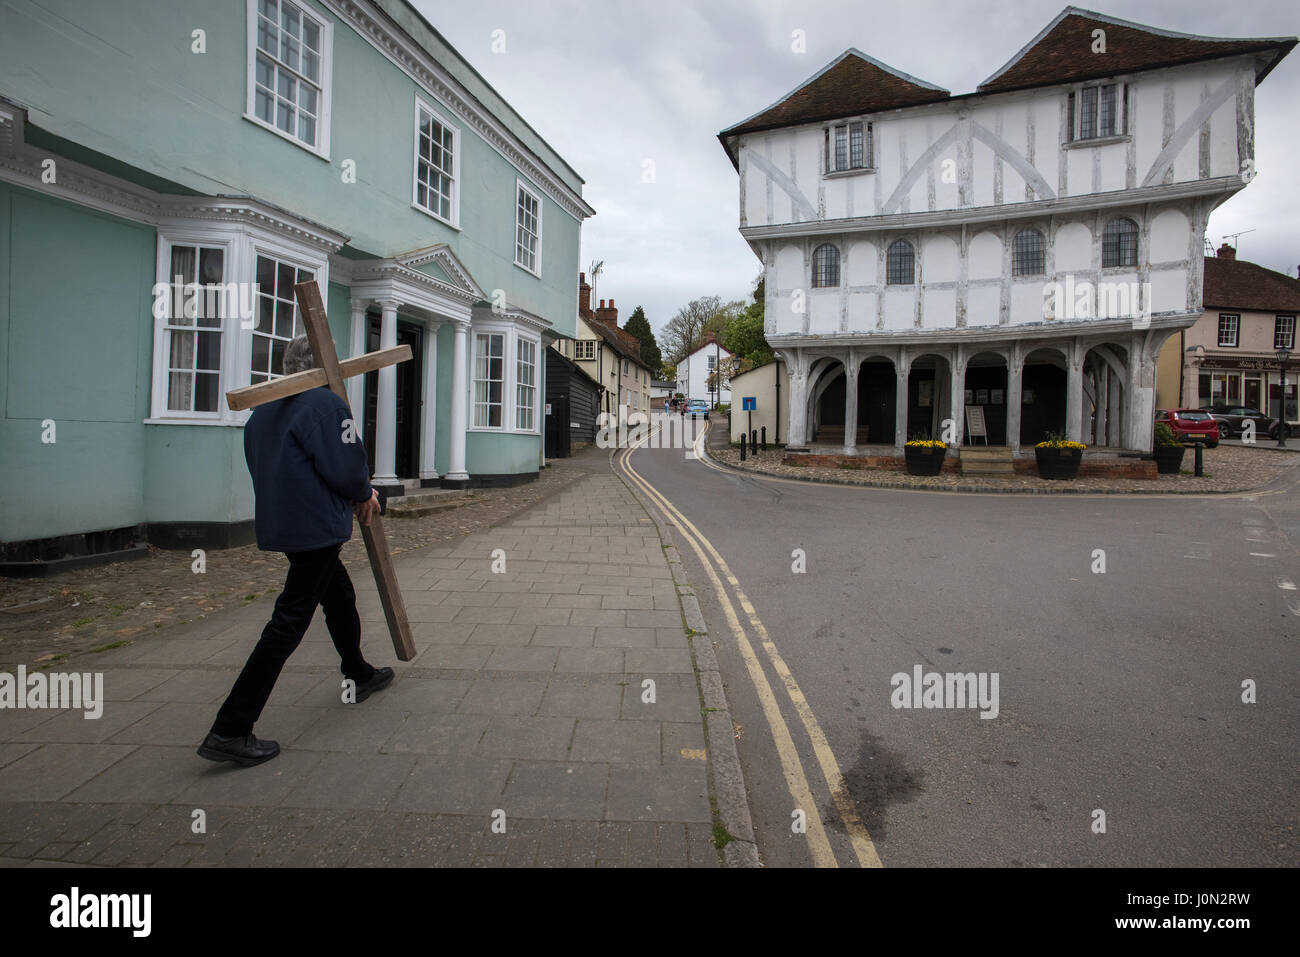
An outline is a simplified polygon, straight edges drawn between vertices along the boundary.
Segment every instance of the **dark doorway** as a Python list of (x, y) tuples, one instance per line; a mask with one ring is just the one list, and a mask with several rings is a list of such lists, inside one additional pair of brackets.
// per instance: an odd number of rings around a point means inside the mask
[(907, 439), (920, 435), (930, 435), (933, 431), (934, 412), (939, 399), (937, 391), (936, 368), (913, 368), (910, 373), (908, 393)]
[(873, 444), (891, 444), (895, 442), (896, 420), (895, 414), (897, 401), (896, 376), (891, 362), (864, 362), (860, 368), (859, 378), (858, 419), (860, 428), (865, 427), (867, 433), (866, 442)]
[[(397, 346), (410, 345), (412, 360), (396, 364), (396, 445), (395, 466), (397, 478), (416, 478), (419, 473), (420, 434), (422, 399), (423, 327), (399, 319), (397, 323)], [(378, 371), (365, 374), (365, 442), (371, 474), (375, 475), (378, 383)], [(381, 317), (369, 316), (366, 352), (377, 351), (380, 347)]]
[(1049, 432), (1064, 432), (1066, 423), (1066, 398), (1067, 374), (1065, 370), (1055, 365), (1026, 363), (1022, 376), (1021, 443), (1023, 447), (1030, 447), (1045, 439)]
[(552, 393), (547, 396), (547, 403), (550, 407), (550, 414), (545, 417), (545, 454), (547, 458), (563, 458), (571, 455), (571, 433), (570, 426), (569, 397), (567, 393)]
[[(1007, 369), (1005, 365), (972, 366), (966, 370), (965, 389), (969, 396), (966, 401), (967, 406), (978, 406), (983, 408), (988, 445), (999, 446), (1007, 445), (1006, 431)], [(968, 435), (965, 440), (966, 444), (984, 444), (980, 439), (972, 440)]]

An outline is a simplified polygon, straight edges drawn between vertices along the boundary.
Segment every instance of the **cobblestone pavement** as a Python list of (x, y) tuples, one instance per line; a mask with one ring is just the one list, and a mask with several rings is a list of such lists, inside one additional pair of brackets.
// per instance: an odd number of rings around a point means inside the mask
[[(135, 641), (172, 625), (202, 619), (222, 609), (249, 605), (264, 597), (273, 600), (283, 586), (288, 564), (283, 554), (259, 551), (255, 545), (223, 550), (206, 550), (204, 573), (196, 574), (191, 552), (151, 548), (147, 558), (57, 573), (44, 579), (0, 579), (0, 666), (43, 664), (52, 666), (122, 642)], [(463, 506), (424, 517), (385, 520), (385, 530), (394, 556), (425, 546), (451, 542), (497, 523), (605, 465), (605, 455), (594, 449), (573, 458), (555, 461), (541, 472), (537, 481), (509, 489), (476, 490)], [(356, 531), (341, 556), (354, 580), (371, 576), (362, 538)]]
[(1192, 473), (1193, 456), (1191, 450), (1185, 455), (1182, 475), (1160, 475), (1155, 481), (1132, 479), (1082, 478), (1067, 481), (1049, 480), (1027, 475), (1004, 479), (987, 477), (978, 478), (946, 473), (936, 476), (915, 476), (879, 469), (823, 468), (782, 464), (783, 451), (770, 449), (739, 462), (739, 449), (728, 446), (717, 447), (709, 443), (709, 456), (724, 464), (755, 472), (807, 480), (892, 488), (908, 488), (980, 492), (1029, 492), (1067, 494), (1091, 493), (1156, 494), (1198, 494), (1249, 491), (1279, 480), (1284, 481), (1295, 476), (1300, 463), (1300, 455), (1279, 450), (1221, 445), (1218, 449), (1204, 451), (1204, 477), (1196, 478)]
[(104, 714), (91, 720), (77, 710), (0, 710), (0, 863), (163, 866), (426, 865), (719, 866), (700, 693), (678, 596), (656, 527), (595, 450), (575, 461), (569, 483), (534, 507), (448, 544), (408, 551), (395, 557), (418, 653), (410, 663), (395, 663), (372, 578), (355, 573), (368, 659), (395, 665), (398, 677), (390, 688), (359, 704), (343, 704), (336, 656), (319, 614), (283, 673), (255, 731), (282, 744), (279, 757), (248, 770), (206, 762), (194, 753), (271, 610), (267, 598), (222, 609), (187, 624), (171, 625), (75, 664), (104, 672)]

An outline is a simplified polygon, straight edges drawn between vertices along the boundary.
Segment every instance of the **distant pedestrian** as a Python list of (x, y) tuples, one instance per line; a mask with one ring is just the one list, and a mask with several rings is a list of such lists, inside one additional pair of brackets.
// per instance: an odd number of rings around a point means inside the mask
[[(365, 526), (381, 510), (377, 493), (370, 485), (366, 448), (356, 437), (348, 405), (325, 386), (258, 406), (244, 427), (244, 450), (255, 493), (255, 528), (259, 549), (284, 552), (290, 563), (284, 589), (277, 599), (271, 617), (197, 753), (204, 758), (250, 766), (269, 760), (280, 752), (277, 742), (255, 738), (252, 730), (272, 692), (283, 667), (304, 636), (318, 606), (323, 607), (327, 629), (339, 655), (343, 677), (353, 681), (356, 703), (391, 684), (394, 674), (391, 668), (374, 668), (361, 653), (361, 627), (352, 583), (339, 557), (342, 544), (351, 538), (353, 515)], [(307, 336), (299, 336), (287, 345), (281, 367), (286, 375), (313, 368), (314, 361)]]

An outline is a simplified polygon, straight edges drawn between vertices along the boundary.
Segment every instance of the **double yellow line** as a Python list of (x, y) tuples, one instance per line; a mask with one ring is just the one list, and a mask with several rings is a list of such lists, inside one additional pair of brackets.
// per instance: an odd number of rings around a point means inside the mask
[[(882, 867), (873, 843), (855, 807), (835, 757), (807, 699), (726, 562), (704, 535), (665, 497), (637, 472), (631, 463), (631, 455), (645, 443), (656, 429), (616, 455), (616, 462), (630, 484), (655, 504), (695, 553), (710, 580), (756, 692), (776, 746), (788, 788), (798, 810), (805, 814), (809, 848), (815, 867), (838, 867), (802, 763), (774, 692), (739, 615), (722, 581), (723, 577), (731, 587), (743, 612), (802, 722), (835, 805), (861, 867)], [(701, 450), (708, 425), (695, 442), (696, 458), (706, 463)]]

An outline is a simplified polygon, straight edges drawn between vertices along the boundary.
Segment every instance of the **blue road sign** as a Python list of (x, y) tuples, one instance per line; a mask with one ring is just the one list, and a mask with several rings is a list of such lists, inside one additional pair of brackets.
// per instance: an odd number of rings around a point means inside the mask
[(742, 398), (742, 411), (755, 411), (757, 407), (756, 404), (756, 396), (747, 396)]

